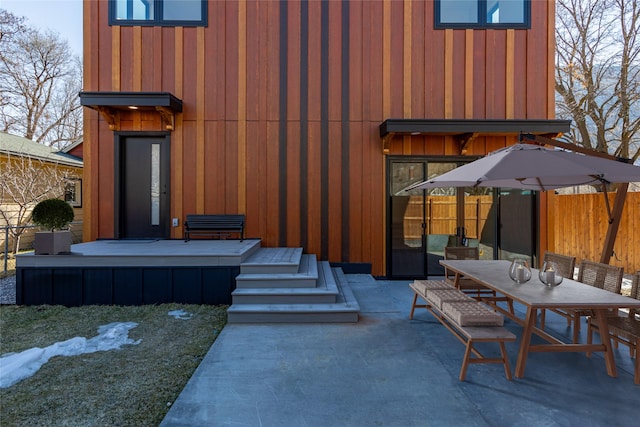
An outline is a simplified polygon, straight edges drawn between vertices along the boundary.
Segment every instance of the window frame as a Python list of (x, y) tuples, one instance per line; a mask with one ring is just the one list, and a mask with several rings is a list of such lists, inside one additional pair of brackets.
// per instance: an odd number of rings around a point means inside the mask
[(524, 13), (523, 22), (519, 23), (487, 23), (487, 0), (476, 0), (478, 4), (478, 12), (477, 21), (474, 23), (444, 23), (440, 22), (441, 6), (441, 0), (434, 0), (434, 25), (435, 29), (531, 29), (531, 0), (521, 0), (524, 8)]
[(109, 26), (149, 26), (172, 27), (208, 27), (208, 0), (200, 0), (202, 20), (168, 20), (162, 19), (164, 4), (164, 0), (150, 0), (154, 2), (154, 19), (146, 20), (134, 20), (116, 19), (116, 8), (117, 0), (109, 0), (108, 6)]
[(72, 207), (77, 208), (82, 208), (82, 178), (67, 178), (65, 181), (65, 187), (64, 200), (69, 203)]

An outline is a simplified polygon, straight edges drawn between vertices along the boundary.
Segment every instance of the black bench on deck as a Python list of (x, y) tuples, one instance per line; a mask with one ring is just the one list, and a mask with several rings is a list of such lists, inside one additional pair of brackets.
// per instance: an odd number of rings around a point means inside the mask
[(193, 235), (216, 237), (228, 236), (232, 233), (239, 233), (241, 242), (244, 238), (245, 215), (208, 215), (192, 214), (186, 216), (185, 227), (185, 242), (189, 241)]

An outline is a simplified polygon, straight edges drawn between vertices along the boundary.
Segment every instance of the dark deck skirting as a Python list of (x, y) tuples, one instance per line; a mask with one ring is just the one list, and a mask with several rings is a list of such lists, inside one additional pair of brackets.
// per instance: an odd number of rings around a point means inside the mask
[(260, 240), (192, 241), (163, 240), (159, 241), (102, 241), (86, 243), (72, 246), (72, 254), (51, 256), (27, 254), (18, 256), (16, 272), (16, 301), (18, 305), (40, 305), (44, 304), (70, 306), (93, 305), (136, 305), (166, 303), (209, 304), (231, 304), (231, 294), (235, 288), (235, 278), (240, 272), (240, 263), (245, 260), (260, 247)]

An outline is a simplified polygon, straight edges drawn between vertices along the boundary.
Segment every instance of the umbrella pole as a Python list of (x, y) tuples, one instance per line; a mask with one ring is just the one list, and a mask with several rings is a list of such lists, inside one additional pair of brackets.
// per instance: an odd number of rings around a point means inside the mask
[(617, 189), (613, 207), (613, 211), (610, 210), (608, 198), (606, 190), (604, 194), (609, 212), (609, 223), (600, 260), (601, 263), (608, 264), (613, 254), (613, 249), (619, 226), (621, 221), (621, 217), (625, 202), (629, 183), (622, 183)]

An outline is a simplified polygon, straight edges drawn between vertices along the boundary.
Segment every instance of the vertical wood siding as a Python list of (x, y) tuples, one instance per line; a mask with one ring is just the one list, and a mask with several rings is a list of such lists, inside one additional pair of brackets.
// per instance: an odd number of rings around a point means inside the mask
[[(326, 1), (209, 1), (207, 28), (129, 27), (108, 26), (107, 2), (85, 1), (85, 90), (171, 92), (183, 101), (183, 113), (177, 115), (171, 138), (171, 216), (182, 218), (188, 213), (246, 213), (248, 236), (262, 238), (264, 246), (301, 246), (308, 252), (335, 262), (372, 262), (374, 275), (385, 275), (385, 163), (377, 126), (387, 118), (547, 119), (553, 117), (553, 54), (548, 52), (553, 43), (553, 2), (533, 1), (531, 30), (435, 30), (433, 1)], [(113, 236), (114, 134), (96, 112), (87, 110), (85, 127), (87, 134), (86, 163), (91, 175), (87, 180), (85, 235), (90, 239)], [(447, 137), (404, 137), (391, 141), (390, 155), (442, 155), (458, 153), (456, 142)], [(119, 129), (125, 131), (162, 130), (162, 124), (156, 115), (121, 114)], [(482, 154), (513, 142), (504, 137), (478, 138), (468, 146), (468, 154)], [(171, 229), (173, 238), (181, 238), (182, 228)]]

